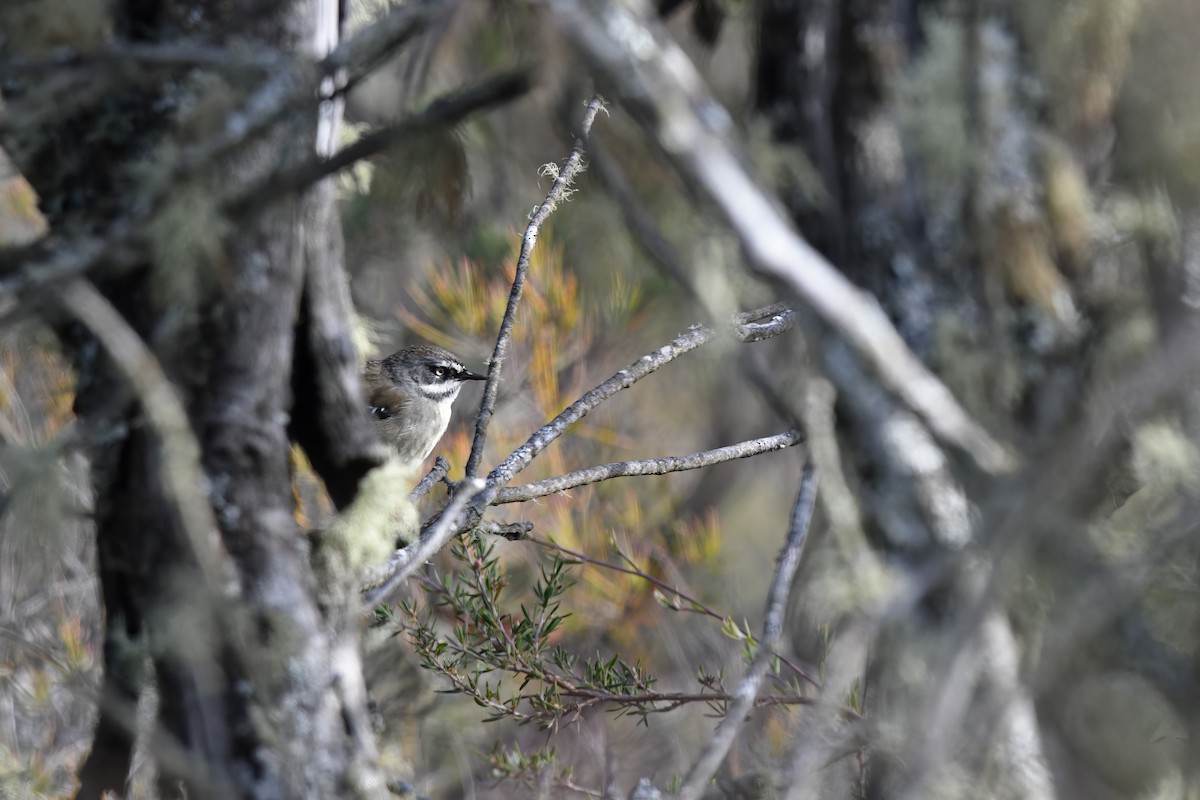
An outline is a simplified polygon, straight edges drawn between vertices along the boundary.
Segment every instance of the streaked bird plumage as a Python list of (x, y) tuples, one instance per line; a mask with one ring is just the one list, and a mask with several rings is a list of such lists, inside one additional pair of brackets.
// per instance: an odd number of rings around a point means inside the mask
[(464, 382), (471, 380), (484, 380), (487, 376), (473, 373), (455, 356), (445, 349), (430, 345), (412, 345), (381, 360), (367, 361), (364, 370), (364, 379), (370, 411), (382, 439), (395, 448), (401, 458), (415, 464), (424, 461), (444, 434), (449, 422), (453, 402), (457, 397)]

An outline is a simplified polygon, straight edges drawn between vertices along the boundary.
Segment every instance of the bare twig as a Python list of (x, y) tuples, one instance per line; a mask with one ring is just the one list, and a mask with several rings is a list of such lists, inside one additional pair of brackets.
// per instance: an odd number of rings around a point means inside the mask
[[(717, 334), (713, 328), (696, 325), (666, 345), (644, 356), (588, 391), (578, 400), (537, 431), (522, 445), (515, 450), (488, 475), (486, 487), (456, 526), (459, 531), (480, 520), (484, 508), (495, 501), (501, 490), (539, 454), (572, 425), (606, 400), (684, 354), (711, 341)], [(745, 312), (753, 316), (758, 312)]]
[(533, 522), (527, 521), (508, 523), (501, 523), (485, 520), (477, 526), (477, 530), (489, 535), (498, 536), (513, 541), (526, 539), (533, 528)]
[(790, 590), (808, 535), (816, 500), (818, 481), (810, 460), (805, 466), (785, 545), (779, 557), (768, 595), (761, 647), (742, 680), (726, 712), (725, 718), (694, 763), (677, 796), (685, 800), (694, 800), (700, 797), (723, 760), (741, 728), (747, 714), (758, 702), (757, 691), (770, 666), (770, 654), (779, 647)]
[(436, 457), (434, 465), (431, 469), (414, 488), (410, 493), (409, 497), (409, 501), (415, 503), (432, 489), (433, 485), (444, 477), (448, 472), (450, 465), (446, 458), (440, 455)]
[(735, 335), (740, 341), (747, 343), (762, 341), (789, 331), (796, 323), (796, 314), (784, 304), (778, 303), (758, 309), (733, 314), (730, 321)]
[(417, 541), (394, 554), (392, 558), (367, 584), (375, 587), (369, 592), (364, 601), (366, 608), (370, 609), (382, 601), (423, 563), (440, 550), (451, 537), (457, 533), (457, 526), (453, 524), (463, 509), (484, 487), (484, 482), (477, 478), (467, 478), (458, 485), (458, 490), (446, 508), (432, 527), (422, 533)]
[(662, 347), (642, 357), (626, 368), (621, 370), (592, 389), (536, 432), (488, 475), (488, 488), (483, 494), (480, 507), (488, 505), (502, 489), (540, 453), (572, 425), (606, 400), (679, 357), (701, 346), (714, 338), (716, 334), (714, 329), (702, 326), (693, 326), (688, 331)]
[(493, 505), (526, 501), (589, 484), (620, 477), (664, 474), (695, 469), (782, 449), (801, 443), (805, 439), (799, 432), (791, 431), (684, 456), (672, 456), (641, 460), (618, 462), (577, 470), (555, 477), (501, 490), (493, 501)]
[(911, 352), (874, 298), (857, 288), (795, 232), (779, 210), (747, 172), (730, 143), (735, 129), (729, 115), (711, 96), (688, 58), (641, 7), (628, 0), (550, 0), (549, 4), (565, 30), (602, 77), (615, 86), (623, 102), (661, 146), (679, 173), (705, 193), (721, 210), (757, 271), (783, 281), (863, 357), (884, 385), (903, 399), (940, 439), (963, 449), (988, 471), (1001, 472), (1013, 469), (1014, 455), (968, 415), (944, 384)]
[(603, 103), (602, 97), (595, 95), (589, 103), (576, 142), (564, 165), (558, 172), (545, 200), (535, 209), (525, 230), (509, 299), (489, 365), (488, 376), (476, 423), (476, 429), (465, 473), (468, 478), (477, 474), (482, 457), (488, 426), (494, 413), (502, 367), (507, 351), (531, 257), (541, 226), (566, 196), (571, 183), (583, 167), (583, 149), (595, 118)]

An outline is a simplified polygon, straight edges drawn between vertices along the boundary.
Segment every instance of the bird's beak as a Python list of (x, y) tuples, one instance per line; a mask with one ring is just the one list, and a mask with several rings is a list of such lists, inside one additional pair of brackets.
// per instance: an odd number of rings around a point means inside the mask
[(466, 370), (459, 377), (459, 379), (464, 381), (471, 380), (486, 380), (488, 376), (479, 374)]

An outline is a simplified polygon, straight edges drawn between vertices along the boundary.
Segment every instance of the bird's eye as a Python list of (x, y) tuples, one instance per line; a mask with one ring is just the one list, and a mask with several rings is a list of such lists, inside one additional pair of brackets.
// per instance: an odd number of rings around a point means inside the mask
[(432, 368), (433, 375), (438, 378), (443, 378), (447, 373), (447, 368), (442, 366), (436, 366)]
[(379, 406), (375, 406), (370, 409), (371, 415), (376, 419), (381, 420), (385, 420), (391, 417), (391, 412), (387, 407)]

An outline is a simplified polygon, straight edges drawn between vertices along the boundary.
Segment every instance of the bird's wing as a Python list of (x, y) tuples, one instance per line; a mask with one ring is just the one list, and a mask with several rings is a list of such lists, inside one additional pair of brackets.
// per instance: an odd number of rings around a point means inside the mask
[(406, 402), (406, 398), (398, 389), (382, 372), (382, 361), (372, 360), (365, 363), (363, 373), (363, 380), (368, 406), (395, 410)]

